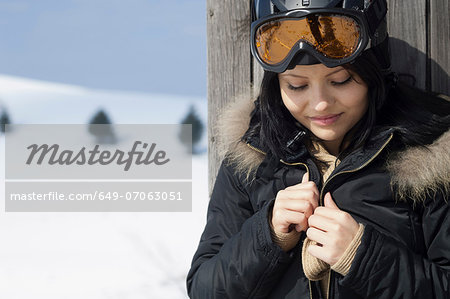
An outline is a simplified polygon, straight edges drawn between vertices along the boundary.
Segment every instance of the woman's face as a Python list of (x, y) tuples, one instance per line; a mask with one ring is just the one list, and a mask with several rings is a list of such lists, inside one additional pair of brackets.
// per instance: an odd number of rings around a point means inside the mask
[(294, 69), (288, 70), (278, 75), (280, 86), (282, 99), (286, 107), (290, 112), (301, 124), (307, 128), (317, 137), (323, 141), (324, 145), (330, 153), (337, 155), (344, 136), (363, 116), (367, 110), (368, 104), (367, 94), (368, 90), (367, 86), (358, 75), (342, 67), (328, 68), (322, 64), (314, 65), (297, 65)]

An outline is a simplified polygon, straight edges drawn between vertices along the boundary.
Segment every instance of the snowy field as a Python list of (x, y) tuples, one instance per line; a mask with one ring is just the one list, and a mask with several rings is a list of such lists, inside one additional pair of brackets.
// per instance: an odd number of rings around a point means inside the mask
[[(4, 136), (0, 135), (0, 288), (0, 298), (15, 299), (52, 299), (153, 298), (158, 299), (187, 298), (185, 279), (205, 222), (208, 199), (207, 178), (206, 131), (200, 147), (202, 154), (193, 157), (193, 197), (192, 212), (188, 213), (4, 213)], [(80, 87), (36, 81), (0, 75), (0, 110), (6, 107), (13, 123), (87, 123), (99, 108), (103, 108), (114, 123), (127, 124), (180, 123), (192, 104), (206, 127), (206, 100), (202, 98), (186, 98), (173, 96), (86, 89)]]

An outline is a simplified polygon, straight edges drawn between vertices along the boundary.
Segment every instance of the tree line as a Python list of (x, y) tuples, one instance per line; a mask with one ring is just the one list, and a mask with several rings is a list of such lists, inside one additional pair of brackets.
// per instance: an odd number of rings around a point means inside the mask
[[(197, 147), (202, 137), (205, 128), (201, 120), (197, 114), (193, 105), (191, 105), (185, 117), (181, 120), (181, 124), (190, 124), (192, 129), (191, 131), (192, 135), (190, 137), (188, 131), (184, 130), (180, 130), (178, 137), (181, 143), (187, 147), (187, 150), (191, 150), (194, 155), (198, 152)], [(113, 130), (112, 126), (94, 126), (97, 124), (101, 124), (105, 125), (112, 124), (111, 118), (109, 116), (103, 109), (99, 109), (92, 117), (89, 122), (88, 132), (95, 137), (97, 142), (104, 144), (113, 144), (117, 142), (117, 138)], [(0, 133), (5, 133), (7, 124), (12, 124), (11, 119), (6, 107), (0, 107)]]

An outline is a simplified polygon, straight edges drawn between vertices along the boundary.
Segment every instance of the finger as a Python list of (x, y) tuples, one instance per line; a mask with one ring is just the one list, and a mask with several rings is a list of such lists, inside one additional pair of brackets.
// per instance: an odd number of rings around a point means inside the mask
[(315, 217), (311, 220), (314, 224), (315, 222), (314, 218), (317, 216), (321, 216), (328, 219), (328, 221), (320, 221), (321, 223), (317, 225), (321, 227), (319, 228), (325, 230), (329, 233), (336, 233), (341, 234), (345, 232), (350, 232), (354, 236), (359, 227), (359, 225), (353, 217), (348, 213), (343, 211), (325, 207), (318, 207), (314, 212), (314, 213), (310, 218), (314, 216)]
[(309, 227), (313, 227), (322, 231), (327, 232), (332, 231), (336, 226), (336, 224), (334, 220), (329, 218), (314, 214), (308, 218), (308, 225)]
[(283, 193), (280, 199), (286, 206), (292, 203), (304, 201), (309, 203), (312, 207), (313, 211), (318, 207), (319, 203), (319, 195), (313, 190), (307, 189), (309, 190), (285, 190), (285, 191), (284, 195)]
[(302, 182), (297, 184), (286, 187), (285, 191), (286, 190), (294, 190), (309, 189), (313, 188), (317, 189), (317, 188), (316, 184), (312, 181), (308, 181), (304, 182), (302, 180)]
[(291, 224), (293, 224), (296, 226), (296, 230), (299, 231), (306, 230), (308, 226), (307, 220), (303, 213), (295, 212), (287, 210), (281, 211), (274, 211), (272, 217), (272, 223), (275, 230), (285, 233), (289, 233)]
[(329, 191), (325, 196), (324, 199), (324, 203), (325, 207), (329, 207), (330, 208), (339, 210), (339, 208), (335, 203)]
[(315, 207), (311, 201), (307, 200), (288, 200), (282, 204), (283, 205), (276, 208), (279, 208), (284, 209), (296, 212), (300, 212), (304, 214), (306, 218), (309, 218), (314, 212)]
[(325, 245), (327, 244), (327, 233), (313, 227), (309, 227), (306, 231), (307, 237), (312, 240), (320, 244)]
[[(314, 185), (307, 186), (303, 186), (299, 188), (293, 187), (295, 188), (287, 188), (283, 190), (287, 192), (284, 195), (291, 200), (296, 200), (300, 199), (309, 201), (313, 204), (315, 208), (319, 205), (319, 192), (316, 185), (312, 183)], [(310, 182), (308, 182), (304, 184), (310, 184)]]
[(302, 183), (308, 182), (309, 180), (309, 176), (308, 172), (305, 172), (305, 173), (302, 178)]
[(346, 212), (332, 208), (322, 206), (318, 206), (314, 211), (314, 215), (316, 215), (328, 218), (334, 220), (334, 222), (339, 222), (339, 218), (340, 219), (344, 218), (344, 214), (346, 214)]
[(308, 227), (307, 226), (298, 224), (298, 225), (295, 226), (295, 229), (297, 232), (306, 231)]

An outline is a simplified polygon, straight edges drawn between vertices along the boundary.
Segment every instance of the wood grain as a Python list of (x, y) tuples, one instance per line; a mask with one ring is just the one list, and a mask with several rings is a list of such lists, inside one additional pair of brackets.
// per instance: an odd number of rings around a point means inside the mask
[(449, 80), (450, 66), (449, 46), (450, 40), (450, 28), (449, 21), (450, 17), (449, 4), (449, 0), (430, 0), (430, 28), (429, 32), (430, 66), (429, 72), (430, 70), (431, 87), (433, 91), (449, 95), (450, 93), (450, 78)]
[(250, 1), (223, 0), (219, 1), (213, 0), (207, 0), (207, 36), (208, 58), (208, 125), (209, 147), (209, 186), (210, 194), (212, 189), (220, 162), (217, 153), (215, 138), (217, 134), (214, 129), (214, 124), (217, 116), (226, 104), (236, 96), (243, 94), (251, 96), (251, 57), (249, 44), (250, 24)]
[[(427, 31), (426, 24), (426, 1), (422, 0), (388, 0), (388, 31), (390, 36), (392, 69), (396, 72), (402, 74), (408, 74), (413, 75), (416, 79), (416, 86), (420, 88), (426, 88), (427, 41), (426, 36)], [(400, 76), (405, 79), (408, 77)]]

